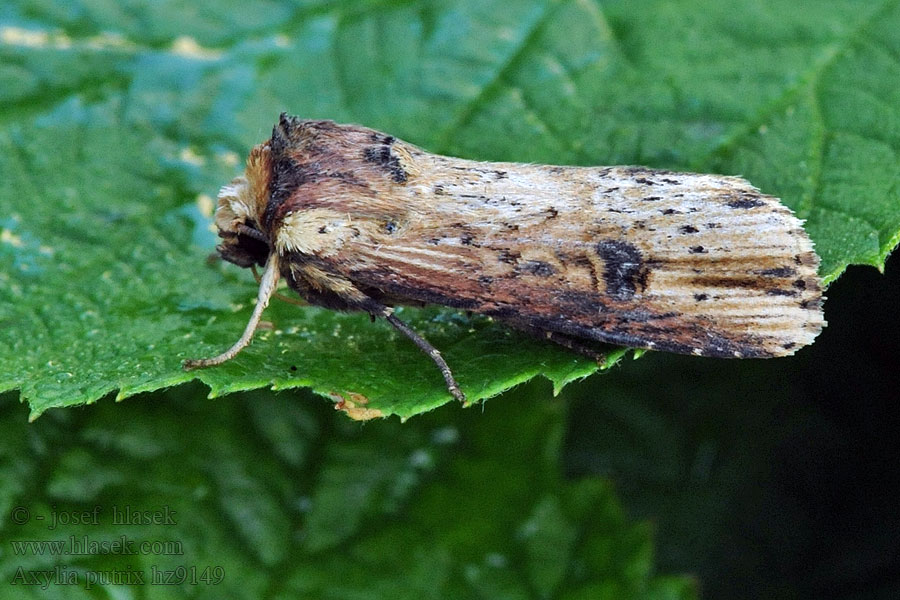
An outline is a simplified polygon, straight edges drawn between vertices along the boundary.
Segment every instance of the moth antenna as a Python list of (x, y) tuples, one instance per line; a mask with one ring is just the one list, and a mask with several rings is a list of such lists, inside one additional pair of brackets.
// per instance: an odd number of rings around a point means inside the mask
[(278, 254), (273, 252), (269, 256), (266, 267), (261, 279), (256, 305), (242, 336), (233, 346), (218, 356), (206, 359), (191, 359), (184, 361), (183, 366), (186, 370), (213, 366), (221, 364), (233, 358), (251, 342), (253, 335), (259, 324), (263, 312), (267, 306), (276, 289), (279, 277)]

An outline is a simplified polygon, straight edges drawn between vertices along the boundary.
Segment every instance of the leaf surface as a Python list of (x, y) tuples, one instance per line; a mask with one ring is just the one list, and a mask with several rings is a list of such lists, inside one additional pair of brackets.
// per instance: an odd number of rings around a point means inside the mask
[[(823, 260), (821, 274), (830, 282), (850, 264), (881, 266), (900, 238), (900, 2), (860, 3), (848, 0), (717, 3), (712, 0), (643, 3), (533, 0), (514, 2), (462, 0), (436, 5), (413, 2), (264, 2), (250, 10), (240, 3), (135, 3), (128, 11), (106, 4), (19, 0), (0, 10), (0, 390), (20, 389), (36, 416), (49, 408), (92, 402), (113, 391), (121, 398), (198, 378), (217, 395), (242, 389), (308, 387), (339, 402), (356, 417), (421, 414), (451, 399), (435, 366), (387, 326), (362, 317), (274, 303), (264, 317), (273, 324), (241, 356), (220, 368), (183, 373), (180, 360), (216, 354), (237, 339), (252, 307), (256, 287), (249, 273), (205, 262), (216, 241), (209, 228), (216, 189), (238, 173), (249, 147), (267, 137), (278, 112), (364, 123), (437, 152), (479, 159), (566, 164), (627, 164), (743, 175), (767, 193), (778, 195), (803, 218)], [(403, 311), (406, 319), (444, 353), (470, 400), (478, 401), (542, 373), (558, 388), (597, 369), (592, 363), (484, 320), (447, 311)]]

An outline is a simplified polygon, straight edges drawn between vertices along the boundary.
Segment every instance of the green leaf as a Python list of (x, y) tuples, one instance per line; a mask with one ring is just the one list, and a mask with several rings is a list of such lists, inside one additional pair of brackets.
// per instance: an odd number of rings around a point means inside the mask
[[(352, 416), (418, 415), (450, 400), (439, 373), (427, 357), (381, 322), (274, 303), (264, 317), (274, 325), (237, 359), (217, 368), (185, 374), (180, 361), (215, 354), (236, 340), (248, 317), (256, 285), (245, 271), (204, 261), (215, 244), (209, 200), (235, 174), (251, 145), (264, 139), (278, 112), (361, 123), (390, 132), (433, 151), (488, 160), (540, 161), (562, 164), (633, 164), (743, 175), (766, 192), (778, 195), (804, 219), (823, 261), (820, 274), (830, 282), (851, 263), (879, 266), (900, 240), (900, 41), (900, 3), (841, 0), (720, 3), (713, 0), (596, 3), (589, 0), (458, 1), (437, 4), (414, 2), (266, 2), (249, 10), (241, 3), (130, 3), (128, 10), (107, 3), (18, 0), (0, 8), (0, 336), (0, 390), (20, 389), (34, 417), (51, 407), (88, 403), (114, 391), (121, 398), (198, 378), (216, 395), (267, 386), (284, 389), (303, 385), (337, 400)], [(597, 369), (590, 362), (487, 321), (446, 311), (404, 311), (406, 319), (443, 352), (471, 401), (475, 402), (542, 373), (558, 388)]]
[[(0, 425), (6, 443), (0, 447), (0, 465), (20, 465), (2, 478), (0, 578), (14, 597), (117, 598), (391, 598), (695, 598), (694, 582), (686, 578), (654, 574), (650, 529), (645, 524), (628, 522), (608, 483), (595, 478), (567, 482), (559, 471), (564, 405), (524, 396), (485, 411), (457, 411), (421, 418), (407, 424), (387, 420), (362, 428), (321, 404), (287, 394), (251, 393), (214, 404), (204, 401), (201, 386), (188, 386), (169, 396), (155, 394), (156, 403), (100, 404), (83, 412), (53, 410), (30, 426), (10, 395), (0, 399)], [(143, 576), (143, 585), (86, 584), (112, 570)], [(75, 584), (25, 586), (29, 573), (70, 573)], [(297, 455), (284, 456), (287, 443), (300, 449)], [(283, 416), (276, 428), (269, 417), (274, 411)], [(496, 446), (497, 434), (507, 434), (505, 446)], [(99, 545), (124, 540), (120, 548)]]

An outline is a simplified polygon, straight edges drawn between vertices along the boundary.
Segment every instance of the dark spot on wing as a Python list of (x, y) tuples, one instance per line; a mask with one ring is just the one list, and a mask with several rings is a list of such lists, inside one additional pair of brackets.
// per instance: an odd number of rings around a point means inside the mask
[(821, 309), (822, 297), (801, 301), (799, 305), (801, 308), (809, 310), (817, 310)]
[(384, 145), (367, 147), (363, 153), (363, 158), (368, 162), (376, 164), (382, 167), (392, 178), (396, 183), (406, 183), (408, 175), (400, 163), (399, 159), (391, 150), (390, 145), (386, 144)]
[(760, 288), (765, 282), (758, 278), (746, 277), (708, 276), (694, 277), (690, 283), (699, 287), (738, 288)]
[(799, 265), (814, 266), (816, 265), (818, 261), (817, 257), (814, 252), (806, 252), (806, 253), (795, 256), (795, 263)]
[(743, 198), (739, 199), (733, 200), (727, 203), (728, 206), (735, 209), (748, 209), (763, 206), (765, 203), (761, 200), (754, 198)]
[(757, 273), (763, 276), (781, 278), (785, 278), (794, 276), (797, 274), (796, 270), (790, 267), (777, 267), (779, 268), (774, 268), (757, 271)]
[(797, 296), (798, 292), (794, 290), (786, 290), (778, 288), (774, 288), (766, 291), (766, 294), (772, 296)]
[(389, 146), (393, 144), (395, 140), (395, 137), (379, 132), (372, 132), (372, 141), (379, 145), (385, 145)]
[(680, 231), (685, 234), (689, 234), (696, 233), (699, 231), (697, 228), (690, 225), (685, 225), (680, 228)]
[(641, 254), (635, 246), (620, 240), (604, 240), (596, 244), (597, 254), (604, 260), (603, 278), (609, 295), (621, 300), (626, 300), (632, 298), (636, 292), (638, 287), (645, 285), (647, 273)]
[(518, 265), (520, 271), (540, 277), (548, 277), (556, 273), (556, 271), (553, 266), (546, 262), (534, 260), (529, 260)]
[(703, 247), (702, 245), (697, 245), (699, 246), (694, 246), (689, 249), (690, 253), (697, 254), (703, 254), (708, 253), (708, 250)]

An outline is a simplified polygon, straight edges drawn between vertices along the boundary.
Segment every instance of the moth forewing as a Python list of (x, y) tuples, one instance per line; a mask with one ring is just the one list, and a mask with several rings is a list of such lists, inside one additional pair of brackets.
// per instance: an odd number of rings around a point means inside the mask
[(252, 150), (245, 175), (220, 192), (217, 222), (224, 242), (219, 249), (224, 258), (242, 266), (263, 263), (265, 252), (277, 253), (281, 275), (307, 302), (340, 310), (362, 310), (387, 319), (430, 354), (456, 397), (462, 396), (439, 352), (391, 314), (391, 305), (439, 304), (484, 314), (591, 355), (584, 343), (599, 342), (717, 357), (769, 357), (790, 354), (812, 341), (823, 326), (818, 259), (800, 221), (775, 198), (764, 195), (741, 178), (673, 172), (636, 167), (572, 167), (476, 162), (431, 154), (386, 134), (362, 127), (281, 117), (270, 140)]
[(403, 224), (394, 234), (353, 240), (336, 260), (345, 275), (361, 286), (375, 288), (394, 297), (448, 305), (487, 314), (527, 330), (552, 331), (581, 338), (624, 345), (722, 357), (762, 357), (789, 354), (811, 341), (823, 326), (817, 258), (799, 220), (773, 197), (763, 195), (740, 178), (678, 173), (630, 167), (586, 168), (473, 162), (413, 152), (418, 172), (432, 174), (429, 181), (418, 178), (419, 189), (406, 187), (397, 192), (397, 221)]

